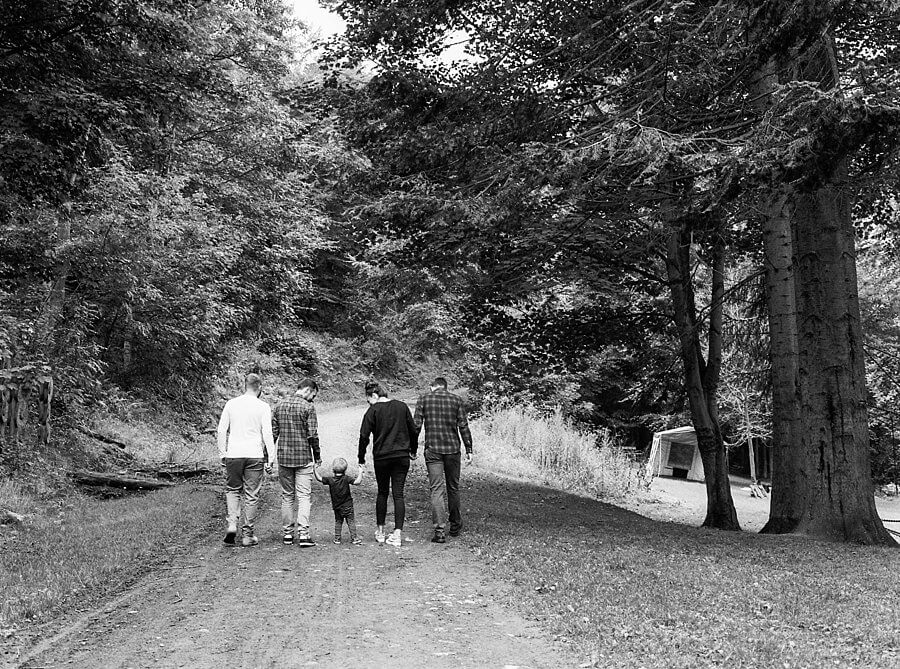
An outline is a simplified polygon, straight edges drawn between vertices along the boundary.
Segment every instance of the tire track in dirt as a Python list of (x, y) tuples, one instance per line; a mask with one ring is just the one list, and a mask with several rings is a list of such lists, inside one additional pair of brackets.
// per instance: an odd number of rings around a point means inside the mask
[[(354, 493), (362, 546), (351, 546), (344, 531), (344, 544), (332, 544), (333, 517), (325, 488), (314, 482), (312, 529), (319, 546), (305, 549), (280, 545), (277, 480), (269, 479), (264, 486), (262, 512), (256, 526), (262, 544), (254, 549), (222, 548), (219, 533), (98, 610), (81, 617), (23, 657), (22, 667), (102, 667), (106, 668), (183, 667), (398, 667), (559, 667), (578, 666), (537, 626), (499, 603), (510, 586), (495, 582), (460, 541), (438, 546), (430, 543), (430, 510), (421, 458), (411, 470), (407, 498), (408, 516), (406, 537), (411, 541), (399, 549), (374, 543), (374, 481), (368, 480)], [(324, 411), (319, 418), (325, 463), (340, 455), (355, 463), (355, 437), (363, 406)]]

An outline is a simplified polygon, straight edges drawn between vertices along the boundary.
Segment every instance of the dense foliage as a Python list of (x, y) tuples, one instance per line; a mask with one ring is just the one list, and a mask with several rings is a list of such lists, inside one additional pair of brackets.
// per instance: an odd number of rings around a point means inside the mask
[[(763, 265), (758, 216), (764, 202), (781, 183), (813, 188), (836, 162), (852, 157), (851, 181), (862, 226), (874, 217), (891, 227), (896, 211), (876, 205), (896, 186), (897, 168), (889, 161), (897, 139), (897, 19), (888, 3), (762, 3), (554, 2), (512, 3), (492, 0), (375, 2), (365, 1), (335, 3), (349, 30), (331, 49), (335, 87), (342, 87), (341, 69), (367, 60), (375, 75), (366, 88), (352, 86), (354, 105), (345, 106), (347, 138), (371, 158), (382, 191), (363, 208), (383, 234), (397, 238), (396, 261), (468, 272), (463, 302), (476, 343), (479, 363), (472, 380), (489, 392), (567, 404), (575, 411), (611, 425), (658, 424), (683, 408), (665, 268), (665, 232), (673, 220), (692, 220), (696, 235), (723, 235), (729, 247), (725, 361), (722, 382), (724, 427), (736, 441), (746, 431), (747, 407), (752, 406), (751, 433), (768, 435), (768, 375), (764, 289), (755, 278)], [(840, 85), (825, 91), (815, 43), (825, 29), (836, 34), (840, 70), (846, 73)], [(708, 253), (701, 248), (695, 262), (702, 329), (709, 309)], [(767, 106), (759, 104), (759, 72), (771, 61), (785, 83), (776, 87)], [(463, 59), (451, 63), (447, 44), (465, 43)]]

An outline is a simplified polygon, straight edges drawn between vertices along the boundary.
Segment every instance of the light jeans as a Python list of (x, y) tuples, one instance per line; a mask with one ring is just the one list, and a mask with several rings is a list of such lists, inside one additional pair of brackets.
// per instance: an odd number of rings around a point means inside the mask
[(225, 458), (226, 476), (226, 497), (228, 532), (235, 532), (241, 516), (242, 496), (244, 517), (243, 532), (245, 537), (254, 536), (254, 524), (258, 509), (259, 493), (263, 479), (264, 464), (261, 458)]
[(279, 465), (279, 471), (278, 476), (282, 491), (281, 504), (282, 527), (284, 534), (292, 534), (295, 528), (302, 534), (309, 532), (311, 502), (310, 499), (314, 465), (311, 463), (302, 467), (289, 467)]

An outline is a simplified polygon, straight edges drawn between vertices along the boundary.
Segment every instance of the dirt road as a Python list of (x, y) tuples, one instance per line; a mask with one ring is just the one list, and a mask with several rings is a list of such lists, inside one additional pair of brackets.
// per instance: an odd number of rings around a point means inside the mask
[[(22, 667), (322, 667), (577, 667), (578, 662), (555, 647), (545, 632), (499, 602), (508, 584), (493, 582), (461, 538), (444, 545), (431, 544), (430, 509), (426, 493), (424, 467), (420, 458), (411, 471), (407, 499), (407, 545), (397, 549), (374, 542), (374, 482), (369, 480), (354, 493), (363, 546), (350, 546), (331, 543), (333, 517), (324, 487), (314, 483), (312, 527), (318, 547), (304, 548), (280, 545), (277, 482), (269, 479), (264, 486), (263, 509), (256, 528), (262, 542), (255, 549), (225, 548), (220, 543), (224, 520), (220, 517), (208, 541), (182, 553), (170, 567), (159, 570), (99, 610), (67, 620), (57, 634), (46, 639), (23, 658)], [(340, 455), (355, 463), (355, 443), (362, 407), (329, 410), (319, 415), (325, 463)]]

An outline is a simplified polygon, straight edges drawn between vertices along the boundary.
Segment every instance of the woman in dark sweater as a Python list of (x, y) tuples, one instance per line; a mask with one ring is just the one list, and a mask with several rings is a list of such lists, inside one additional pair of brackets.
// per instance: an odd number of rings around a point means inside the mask
[[(365, 457), (371, 435), (373, 439), (373, 461), (375, 477), (377, 482), (376, 517), (377, 527), (375, 537), (379, 543), (385, 542), (394, 546), (400, 546), (403, 540), (401, 536), (405, 518), (404, 488), (411, 460), (417, 458), (418, 434), (409, 407), (401, 401), (389, 399), (385, 390), (376, 382), (368, 382), (365, 389), (367, 401), (370, 405), (363, 419), (360, 434), (358, 460), (360, 465), (365, 465)], [(384, 528), (387, 510), (387, 499), (389, 491), (393, 494), (395, 528), (391, 536), (385, 537)]]

